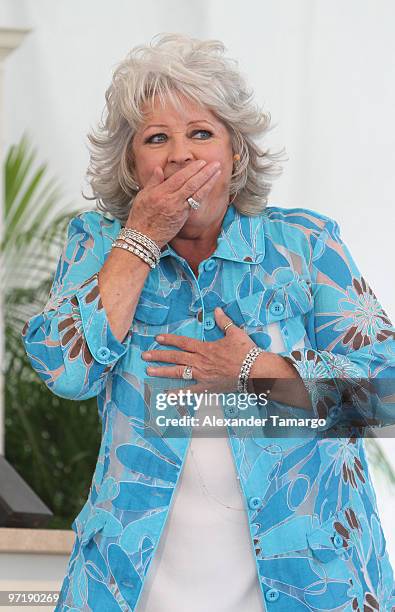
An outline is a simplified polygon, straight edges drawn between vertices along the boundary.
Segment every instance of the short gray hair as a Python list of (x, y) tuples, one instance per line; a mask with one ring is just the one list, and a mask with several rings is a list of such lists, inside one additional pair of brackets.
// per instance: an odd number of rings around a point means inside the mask
[(234, 205), (241, 213), (253, 216), (261, 213), (266, 206), (272, 184), (267, 180), (282, 174), (282, 168), (279, 164), (284, 149), (276, 153), (261, 149), (255, 140), (270, 130), (271, 115), (254, 103), (252, 90), (247, 86), (235, 60), (224, 57), (225, 48), (222, 42), (217, 40), (201, 40), (178, 34), (159, 34), (153, 38), (150, 44), (134, 47), (114, 71), (112, 81), (105, 94), (106, 107), (97, 129), (88, 134), (90, 153), (90, 162), (87, 173), (88, 181), (92, 189), (93, 197), (83, 196), (97, 201), (97, 208), (125, 223), (138, 190), (131, 152), (131, 144), (135, 133), (143, 119), (142, 107), (157, 95), (162, 102), (169, 98), (177, 105), (177, 94), (181, 94), (203, 106), (207, 107), (228, 127), (234, 152), (240, 154), (240, 159), (235, 165), (230, 184), (230, 194), (234, 199)]

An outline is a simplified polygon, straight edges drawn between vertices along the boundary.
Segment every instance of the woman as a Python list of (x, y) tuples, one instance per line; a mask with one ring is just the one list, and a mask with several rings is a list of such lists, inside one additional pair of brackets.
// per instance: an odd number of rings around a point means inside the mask
[[(390, 377), (394, 370), (394, 330), (340, 238), (336, 221), (310, 210), (266, 207), (271, 178), (279, 173), (278, 155), (260, 149), (255, 139), (267, 132), (270, 118), (255, 105), (236, 64), (223, 56), (224, 46), (217, 41), (201, 41), (178, 35), (163, 35), (146, 47), (136, 47), (116, 70), (106, 95), (107, 115), (99, 130), (91, 136), (90, 182), (99, 208), (72, 219), (46, 308), (27, 322), (22, 337), (34, 368), (54, 394), (80, 400), (97, 395), (103, 437), (88, 499), (72, 525), (77, 536), (56, 610), (220, 611), (295, 610), (390, 610), (393, 594), (393, 578), (361, 438), (355, 437), (281, 435), (275, 425), (253, 429), (252, 436), (226, 421), (242, 411), (237, 406), (212, 405), (206, 395), (198, 410), (227, 417), (214, 436), (198, 437), (195, 426), (159, 426), (158, 390), (180, 388), (198, 393), (210, 390), (240, 397), (247, 391), (264, 391), (249, 413), (270, 416), (271, 408), (321, 419), (326, 433), (345, 412), (343, 385), (358, 378)], [(178, 393), (176, 405), (169, 403), (165, 415), (196, 416), (196, 404), (182, 403)], [(375, 409), (383, 408), (376, 392)], [(288, 378), (294, 385), (279, 384)]]

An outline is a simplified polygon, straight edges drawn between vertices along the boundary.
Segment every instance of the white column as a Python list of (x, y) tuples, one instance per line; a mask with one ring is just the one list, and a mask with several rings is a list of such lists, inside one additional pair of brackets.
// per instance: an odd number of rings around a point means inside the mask
[[(3, 170), (4, 156), (4, 144), (5, 140), (4, 129), (3, 104), (3, 65), (6, 58), (9, 54), (21, 44), (25, 36), (31, 30), (22, 29), (0, 28), (0, 161), (1, 165), (0, 182), (0, 243), (2, 240), (4, 230), (3, 211), (4, 186), (3, 182), (4, 178)], [(3, 291), (0, 287), (0, 454), (4, 454), (5, 445), (4, 434), (4, 375), (5, 353), (3, 310), (2, 297), (3, 299)]]

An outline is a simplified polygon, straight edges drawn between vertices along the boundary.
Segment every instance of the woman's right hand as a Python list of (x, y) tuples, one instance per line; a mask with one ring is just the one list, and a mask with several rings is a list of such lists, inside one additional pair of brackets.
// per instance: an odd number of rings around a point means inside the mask
[(155, 167), (150, 179), (135, 198), (125, 227), (135, 229), (148, 236), (161, 247), (171, 240), (182, 228), (191, 212), (195, 212), (187, 202), (187, 198), (192, 197), (200, 202), (208, 196), (221, 172), (219, 162), (212, 162), (207, 164), (204, 160), (198, 160), (190, 163), (184, 168), (176, 172), (165, 180), (162, 168), (159, 166)]

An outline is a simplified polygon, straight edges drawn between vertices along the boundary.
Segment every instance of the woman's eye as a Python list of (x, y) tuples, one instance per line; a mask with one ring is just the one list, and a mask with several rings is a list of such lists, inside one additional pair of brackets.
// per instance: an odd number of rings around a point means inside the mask
[[(149, 136), (145, 141), (146, 143), (157, 144), (165, 142), (168, 138), (167, 134), (163, 133), (159, 133)], [(194, 130), (191, 135), (194, 139), (195, 138), (203, 140), (208, 139), (213, 135), (211, 131), (207, 130)]]
[(157, 143), (164, 142), (164, 141), (167, 137), (167, 135), (163, 133), (157, 133), (159, 134), (155, 134), (147, 138), (148, 139), (144, 142), (151, 143)]
[[(197, 134), (199, 138), (200, 139), (207, 139), (211, 137), (212, 136), (212, 132), (208, 130), (195, 130), (192, 134), (192, 135), (194, 138)], [(200, 136), (201, 135), (203, 136)]]

